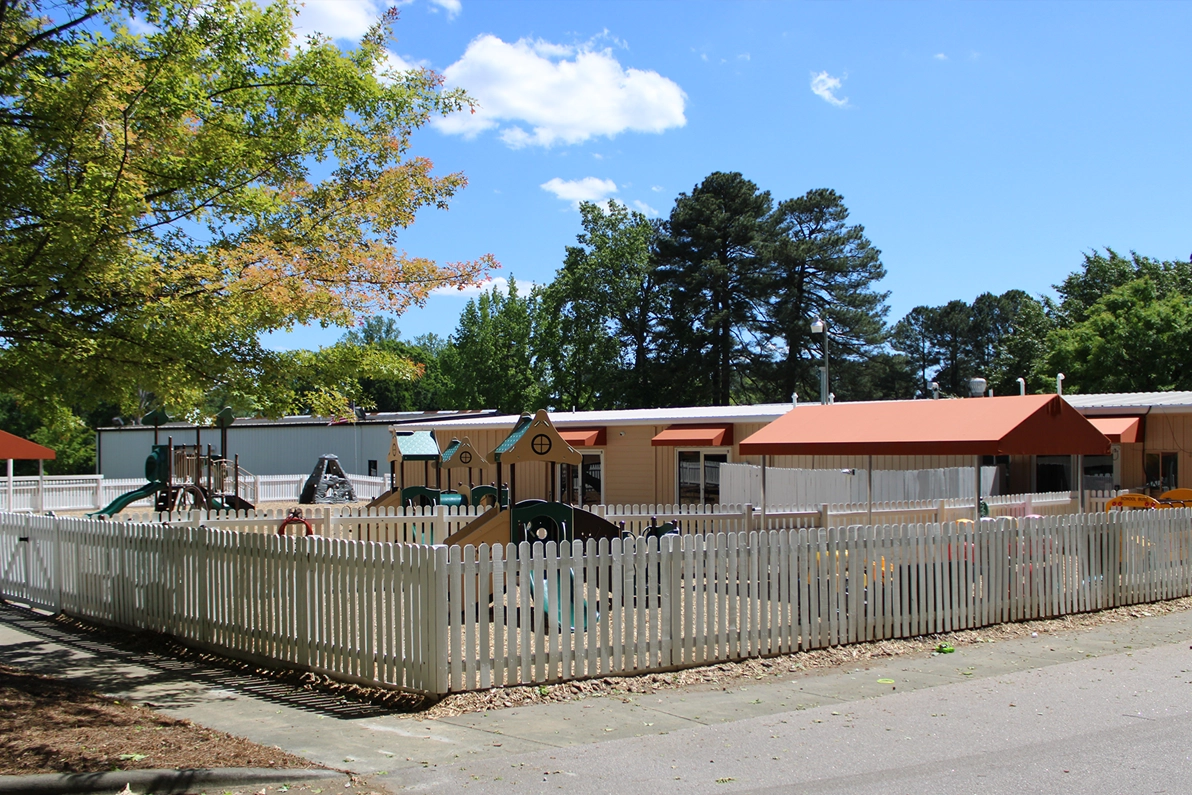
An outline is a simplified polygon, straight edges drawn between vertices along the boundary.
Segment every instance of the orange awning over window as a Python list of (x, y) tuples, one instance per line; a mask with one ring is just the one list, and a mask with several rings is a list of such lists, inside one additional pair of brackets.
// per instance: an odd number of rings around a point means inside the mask
[(52, 460), (56, 459), (55, 451), (10, 433), (0, 431), (0, 460)]
[(653, 446), (674, 446), (713, 447), (730, 446), (733, 442), (733, 426), (729, 424), (717, 424), (715, 425), (673, 425), (652, 438), (651, 442)]
[(586, 429), (560, 429), (559, 433), (562, 439), (573, 448), (605, 446), (607, 436), (605, 427)]
[(740, 455), (1058, 455), (1071, 454), (1102, 455), (1109, 452), (1109, 439), (1058, 395), (1035, 395), (938, 400), (863, 402), (798, 406), (740, 443)]
[(1140, 417), (1089, 417), (1089, 421), (1113, 443), (1135, 443), (1138, 439), (1140, 428)]

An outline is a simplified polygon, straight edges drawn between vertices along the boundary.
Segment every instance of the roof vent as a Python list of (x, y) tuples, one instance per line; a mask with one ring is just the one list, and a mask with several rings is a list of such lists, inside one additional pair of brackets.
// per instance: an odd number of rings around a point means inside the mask
[(969, 393), (970, 397), (981, 397), (985, 395), (985, 393), (987, 382), (985, 378), (976, 377), (969, 380)]

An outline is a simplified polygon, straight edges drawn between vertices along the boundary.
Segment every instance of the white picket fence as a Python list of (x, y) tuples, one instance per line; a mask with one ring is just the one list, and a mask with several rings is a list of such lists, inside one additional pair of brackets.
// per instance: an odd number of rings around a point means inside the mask
[[(971, 499), (825, 505), (772, 507), (764, 513), (753, 505), (598, 505), (585, 508), (636, 536), (647, 527), (673, 522), (682, 534), (727, 533), (783, 529), (839, 527), (860, 524), (938, 523), (973, 518)], [(446, 506), (372, 509), (358, 506), (312, 506), (304, 509), (304, 516), (317, 535), (365, 541), (438, 544), (485, 512), (484, 508)], [(253, 511), (158, 514), (148, 511), (126, 513), (121, 519), (136, 522), (163, 522), (245, 532), (276, 533), (286, 515), (285, 509), (262, 509)], [(1068, 514), (1080, 511), (1079, 498), (1067, 492), (1040, 494), (985, 497), (991, 516), (1019, 517)], [(1085, 506), (1087, 510), (1101, 511), (1110, 494), (1088, 491)]]
[(130, 629), (165, 632), (192, 644), (256, 662), (312, 670), (349, 681), (436, 693), (644, 672), (886, 638), (908, 637), (1192, 595), (1192, 508), (961, 522), (791, 529), (542, 544), (451, 547), (226, 531), (203, 526), (148, 524), (0, 513), (0, 598)]
[[(145, 479), (109, 479), (99, 475), (75, 476), (13, 477), (11, 493), (6, 478), (0, 477), (0, 511), (40, 513), (49, 510), (99, 510), (112, 502), (116, 497), (145, 485)], [(296, 502), (308, 475), (255, 475), (240, 482), (241, 496), (253, 503), (292, 501)], [(348, 474), (359, 499), (373, 499), (388, 488), (387, 478)], [(151, 508), (153, 503), (149, 497), (132, 503), (131, 508)]]

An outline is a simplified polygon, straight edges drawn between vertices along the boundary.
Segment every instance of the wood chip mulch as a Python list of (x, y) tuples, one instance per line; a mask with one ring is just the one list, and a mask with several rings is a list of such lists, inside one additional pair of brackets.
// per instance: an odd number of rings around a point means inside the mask
[(317, 766), (302, 758), (184, 720), (173, 719), (145, 708), (109, 698), (54, 678), (22, 672), (0, 664), (0, 775), (64, 772), (83, 773), (136, 769), (221, 767), (306, 768)]

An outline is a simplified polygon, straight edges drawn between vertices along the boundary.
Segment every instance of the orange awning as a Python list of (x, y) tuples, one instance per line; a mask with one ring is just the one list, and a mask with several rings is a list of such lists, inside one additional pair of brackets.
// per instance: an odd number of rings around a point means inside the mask
[(939, 400), (864, 402), (798, 406), (740, 443), (740, 455), (1060, 455), (1071, 454), (1106, 455), (1110, 444), (1102, 433), (1058, 395), (1035, 395)]
[(1095, 427), (1113, 443), (1135, 443), (1138, 439), (1140, 427), (1140, 417), (1088, 417), (1089, 422)]
[(673, 425), (653, 437), (651, 442), (653, 446), (678, 446), (711, 447), (730, 446), (733, 442), (733, 426), (729, 424), (717, 424), (715, 425)]
[(605, 427), (586, 429), (560, 429), (559, 434), (563, 440), (573, 447), (590, 447), (605, 446), (607, 436)]
[(53, 460), (57, 457), (55, 451), (10, 433), (0, 431), (0, 460)]

